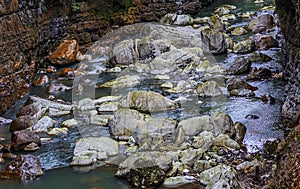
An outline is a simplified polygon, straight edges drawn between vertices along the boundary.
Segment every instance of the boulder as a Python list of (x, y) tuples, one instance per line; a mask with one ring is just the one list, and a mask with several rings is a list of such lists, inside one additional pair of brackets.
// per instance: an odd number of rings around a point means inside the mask
[(106, 137), (89, 137), (87, 138), (83, 138), (76, 141), (74, 152), (73, 151), (74, 156), (72, 160), (71, 165), (90, 165), (94, 162), (98, 160), (107, 160), (109, 156), (114, 156), (119, 154), (119, 147), (118, 142), (110, 138)]
[(13, 160), (4, 168), (3, 169), (0, 174), (0, 178), (11, 179), (16, 179), (21, 181), (32, 180), (43, 175), (43, 171), (41, 167), (40, 160), (36, 157), (32, 155), (28, 154), (26, 155), (19, 155)]
[(10, 129), (11, 132), (16, 131), (18, 131), (26, 129), (31, 127), (35, 124), (37, 120), (33, 117), (29, 115), (23, 115), (16, 118), (16, 119), (11, 122)]
[(174, 187), (178, 187), (186, 184), (195, 182), (197, 181), (195, 177), (191, 176), (177, 176), (175, 177), (169, 177), (165, 179), (163, 185), (169, 187), (173, 188)]
[(251, 62), (245, 57), (244, 57), (238, 56), (240, 57), (236, 57), (233, 62), (228, 65), (227, 72), (230, 74), (240, 74), (250, 71), (251, 66)]
[(234, 126), (236, 133), (236, 134), (234, 138), (234, 139), (238, 144), (242, 144), (247, 130), (246, 126), (240, 122), (236, 122)]
[(254, 52), (248, 55), (247, 58), (252, 62), (267, 62), (272, 60), (273, 59), (269, 56), (265, 54), (258, 51), (257, 51), (255, 52)]
[(33, 143), (34, 143), (40, 146), (41, 145), (41, 141), (39, 135), (31, 131), (23, 130), (25, 131), (14, 131), (11, 136), (12, 148), (16, 151), (20, 151), (24, 150), (24, 149), (28, 144)]
[(183, 128), (184, 131), (186, 135), (190, 136), (194, 136), (204, 131), (208, 131), (213, 133), (215, 135), (213, 136), (218, 136), (220, 134), (227, 134), (231, 137), (233, 137), (235, 133), (233, 123), (230, 116), (227, 114), (216, 112), (210, 116), (192, 117), (179, 122), (178, 126)]
[(231, 35), (238, 36), (243, 35), (248, 33), (248, 31), (243, 27), (241, 26), (239, 26), (235, 28), (231, 31)]
[(68, 131), (68, 128), (64, 127), (65, 128), (53, 128), (46, 133), (49, 135), (55, 136), (53, 135), (58, 136), (63, 135), (67, 135)]
[(266, 68), (260, 67), (261, 68), (256, 69), (258, 68), (253, 68), (251, 72), (248, 76), (248, 80), (261, 80), (270, 79), (272, 76), (272, 71)]
[(79, 51), (79, 46), (76, 40), (64, 40), (57, 48), (49, 57), (50, 62), (54, 65), (62, 66), (65, 65), (71, 64), (76, 62), (76, 56)]
[(264, 35), (259, 34), (249, 37), (251, 41), (252, 39), (255, 43), (256, 48), (259, 49), (263, 50), (267, 50), (271, 48), (278, 47), (279, 44), (277, 40), (271, 35)]
[(169, 13), (167, 14), (160, 19), (160, 23), (162, 24), (175, 25), (181, 26), (192, 25), (193, 23), (193, 18), (189, 15), (183, 14), (179, 15), (174, 13)]
[(201, 31), (201, 38), (203, 45), (203, 50), (206, 52), (214, 53), (215, 54), (219, 54), (227, 52), (227, 49), (231, 48), (228, 40), (228, 36), (223, 33), (216, 30), (208, 29)]
[(275, 20), (273, 16), (269, 14), (263, 14), (257, 17), (252, 19), (249, 23), (248, 28), (254, 32), (257, 33), (265, 32), (266, 30), (271, 29), (276, 25)]
[(198, 173), (200, 173), (213, 167), (217, 165), (217, 162), (212, 159), (208, 160), (198, 160), (194, 163), (193, 168), (194, 171)]
[(118, 171), (117, 170), (116, 176), (123, 177), (127, 178), (130, 174), (131, 170), (139, 168), (147, 168), (157, 166), (162, 170), (166, 172), (171, 168), (174, 155), (170, 154), (166, 152), (154, 151), (149, 151), (147, 152), (138, 152), (129, 157), (119, 164)]
[(216, 97), (222, 95), (223, 95), (223, 93), (220, 87), (217, 83), (218, 82), (212, 81), (208, 81), (198, 86), (196, 90), (198, 95), (198, 96), (203, 97)]
[(133, 87), (138, 85), (139, 83), (140, 85), (140, 80), (141, 80), (140, 76), (136, 75), (123, 75), (125, 76), (121, 76), (116, 79), (105, 83), (99, 86), (100, 87), (111, 88), (120, 89)]
[(247, 40), (241, 41), (239, 42), (234, 44), (233, 47), (233, 52), (239, 54), (244, 54), (254, 52), (256, 50), (255, 41), (249, 39), (245, 39)]
[(252, 91), (256, 91), (258, 88), (254, 86), (251, 85), (244, 80), (236, 78), (238, 79), (229, 80), (227, 87), (227, 89), (231, 95), (236, 96), (253, 96), (256, 94)]
[[(41, 111), (42, 107), (41, 103), (37, 102), (33, 103), (32, 103), (25, 106), (21, 108), (17, 114), (17, 118), (18, 117), (23, 115), (24, 116), (34, 116), (36, 115)], [(40, 117), (36, 117), (36, 119), (40, 119)]]
[(240, 149), (240, 145), (235, 141), (229, 137), (230, 136), (223, 134), (219, 134), (221, 135), (218, 135), (214, 141), (214, 143), (212, 143), (216, 146), (223, 147), (225, 147), (231, 150), (236, 150)]
[(204, 171), (200, 173), (199, 178), (200, 176), (200, 182), (205, 185), (206, 185), (207, 188), (215, 188), (213, 189), (222, 188), (235, 188), (244, 189), (245, 187), (244, 183), (240, 181), (236, 172), (233, 168), (229, 167), (229, 166), (221, 164), (214, 167)]
[(32, 130), (35, 132), (46, 132), (50, 129), (53, 128), (56, 122), (56, 121), (51, 118), (47, 116), (43, 116), (34, 126), (33, 124)]
[(120, 106), (124, 108), (131, 108), (136, 109), (142, 112), (147, 112), (147, 113), (164, 111), (174, 109), (176, 109), (178, 106), (175, 102), (167, 98), (156, 92), (150, 91), (134, 91), (130, 92), (120, 100)]
[(206, 151), (213, 145), (215, 138), (215, 137), (212, 132), (204, 131), (202, 132), (198, 135), (194, 137), (193, 138), (192, 146), (197, 149), (200, 148), (204, 150), (205, 151)]
[(136, 130), (140, 123), (144, 123), (145, 119), (149, 119), (149, 117), (135, 110), (129, 109), (119, 109), (114, 113), (114, 117), (109, 123), (110, 131), (112, 136), (117, 139), (120, 140), (128, 140), (133, 134)]

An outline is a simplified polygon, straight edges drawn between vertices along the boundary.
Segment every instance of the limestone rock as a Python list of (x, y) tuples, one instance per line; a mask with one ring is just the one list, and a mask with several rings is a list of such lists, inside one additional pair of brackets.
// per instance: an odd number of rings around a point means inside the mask
[(64, 40), (57, 48), (49, 57), (50, 62), (54, 65), (60, 65), (58, 66), (67, 65), (76, 62), (76, 56), (79, 50), (79, 46), (76, 40)]
[(168, 110), (177, 108), (177, 104), (171, 100), (167, 98), (156, 92), (150, 91), (133, 91), (131, 92), (130, 92), (124, 97), (120, 100), (120, 106), (124, 108), (131, 108), (136, 109), (142, 112), (156, 112)]
[(0, 178), (11, 179), (15, 179), (24, 181), (28, 180), (32, 180), (43, 175), (43, 171), (41, 167), (40, 160), (36, 157), (32, 155), (28, 154), (26, 155), (19, 155), (13, 160), (2, 170), (0, 174)]
[(71, 165), (90, 165), (94, 162), (98, 160), (104, 160), (106, 159), (110, 156), (114, 156), (119, 154), (119, 147), (118, 142), (110, 138), (104, 137), (89, 137), (87, 138), (83, 138), (76, 141), (75, 148), (73, 153), (74, 155)]

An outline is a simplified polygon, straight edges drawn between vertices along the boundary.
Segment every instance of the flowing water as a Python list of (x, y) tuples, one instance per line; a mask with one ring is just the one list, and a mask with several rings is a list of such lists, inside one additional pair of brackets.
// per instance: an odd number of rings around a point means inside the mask
[[(109, 132), (107, 127), (99, 127), (98, 125), (96, 130), (93, 126), (82, 128), (75, 128), (70, 131), (67, 136), (53, 137), (51, 141), (43, 143), (41, 149), (32, 154), (40, 158), (42, 166), (45, 171), (45, 175), (35, 181), (26, 183), (21, 183), (13, 181), (0, 180), (0, 189), (23, 189), (21, 188), (35, 189), (69, 188), (76, 189), (124, 189), (131, 188), (125, 180), (119, 179), (114, 176), (115, 170), (115, 166), (100, 167), (91, 171), (84, 168), (69, 167), (72, 157), (74, 146), (74, 141), (82, 136), (83, 133), (91, 133), (85, 130), (93, 130), (92, 136), (109, 136)], [(263, 143), (267, 139), (283, 137), (283, 132), (280, 128), (280, 109), (283, 99), (284, 87), (285, 83), (279, 80), (267, 81), (252, 82), (253, 86), (258, 86), (259, 90), (256, 93), (256, 97), (261, 97), (267, 93), (276, 98), (276, 102), (272, 104), (263, 103), (259, 98), (235, 97), (227, 97), (223, 99), (212, 101), (206, 101), (202, 99), (203, 103), (199, 107), (201, 113), (206, 114), (209, 112), (219, 111), (228, 113), (232, 118), (234, 122), (239, 121), (246, 125), (247, 131), (244, 141), (249, 152), (252, 153), (262, 148)], [(238, 7), (235, 13), (239, 12), (254, 11), (259, 10), (264, 5), (257, 5), (253, 4), (253, 0), (228, 0), (225, 4), (232, 4)], [(268, 67), (271, 69), (281, 69), (280, 63), (280, 49), (274, 49), (263, 52), (275, 59), (268, 63), (264, 63), (264, 67)], [(2, 116), (8, 118), (13, 119), (17, 110), (26, 100), (26, 96), (18, 102), (18, 104), (3, 115)], [(215, 57), (217, 64), (224, 65), (232, 59), (234, 55), (221, 55)], [(45, 92), (46, 87), (32, 87), (31, 94), (43, 97), (49, 97)], [(219, 1), (214, 2), (211, 6), (203, 10), (198, 14), (201, 16), (206, 16), (218, 5), (224, 4), (224, 1)], [(0, 137), (7, 138), (9, 143), (10, 134), (7, 125), (0, 126)], [(96, 98), (104, 96), (111, 95), (111, 89), (96, 89)], [(56, 97), (68, 101), (72, 98), (72, 92), (64, 92), (56, 95)], [(116, 74), (101, 74), (98, 80), (101, 83), (117, 76)], [(239, 20), (234, 22), (235, 25), (247, 25), (248, 21), (243, 21)], [(258, 115), (260, 119), (246, 119), (246, 115)], [(60, 82), (72, 87), (72, 80), (64, 80)], [(169, 116), (175, 119), (177, 118), (176, 111), (170, 111)], [(150, 86), (146, 83), (145, 87), (156, 89), (155, 85)], [(260, 67), (261, 63), (256, 63), (251, 66)], [(191, 114), (184, 117), (191, 117)], [(234, 40), (240, 40), (238, 37)]]

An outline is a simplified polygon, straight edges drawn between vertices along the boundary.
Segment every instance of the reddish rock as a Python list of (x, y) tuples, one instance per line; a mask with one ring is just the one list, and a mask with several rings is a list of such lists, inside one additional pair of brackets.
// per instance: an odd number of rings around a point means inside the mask
[(36, 86), (41, 86), (46, 84), (50, 82), (48, 81), (50, 81), (48, 76), (47, 75), (43, 75), (37, 78), (37, 79), (33, 81), (33, 85)]
[(57, 75), (60, 77), (67, 77), (68, 78), (76, 76), (75, 75), (74, 70), (70, 68), (65, 68)]
[(27, 145), (31, 143), (35, 143), (39, 145), (39, 146), (41, 145), (41, 141), (39, 135), (31, 131), (23, 130), (25, 131), (14, 131), (11, 136), (11, 138), (12, 146), (13, 150), (18, 151), (22, 151)]
[(53, 66), (48, 66), (46, 70), (47, 73), (55, 73), (57, 71), (55, 67)]
[(39, 158), (29, 154), (25, 155), (19, 155), (13, 160), (2, 170), (0, 174), (0, 178), (10, 179), (25, 180), (32, 180), (43, 175), (43, 170), (42, 170)]
[(28, 115), (23, 115), (19, 117), (18, 117), (14, 120), (12, 122), (10, 126), (10, 130), (11, 132), (16, 131), (23, 130), (29, 128), (34, 125), (36, 121), (32, 116)]
[(76, 62), (76, 56), (79, 50), (79, 46), (76, 40), (64, 40), (57, 48), (49, 57), (50, 62), (54, 65), (59, 65), (59, 66), (71, 64), (75, 62)]

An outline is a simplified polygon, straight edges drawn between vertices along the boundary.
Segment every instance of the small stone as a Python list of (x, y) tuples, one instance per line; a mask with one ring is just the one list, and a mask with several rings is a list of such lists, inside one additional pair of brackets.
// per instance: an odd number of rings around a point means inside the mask
[(57, 135), (55, 136), (62, 135), (67, 135), (68, 131), (68, 128), (64, 127), (65, 128), (54, 128), (52, 129), (48, 132), (46, 132), (50, 135)]
[(27, 145), (24, 149), (24, 151), (29, 151), (30, 152), (38, 150), (40, 147), (35, 143), (31, 143)]
[(62, 122), (61, 126), (64, 127), (72, 128), (71, 127), (79, 126), (79, 122), (75, 119), (67, 119), (69, 120), (64, 120), (66, 121)]
[(63, 77), (70, 78), (75, 77), (75, 74), (73, 69), (69, 68), (64, 68), (61, 72), (60, 71), (58, 75), (59, 77)]
[(162, 88), (169, 89), (173, 88), (173, 84), (170, 82), (167, 82), (163, 83), (160, 87)]
[(35, 80), (33, 81), (33, 85), (36, 86), (41, 86), (49, 83), (50, 81), (49, 77), (47, 75), (43, 75), (41, 76)]
[(155, 79), (162, 80), (169, 80), (170, 78), (170, 76), (166, 75), (157, 75), (156, 74)]

